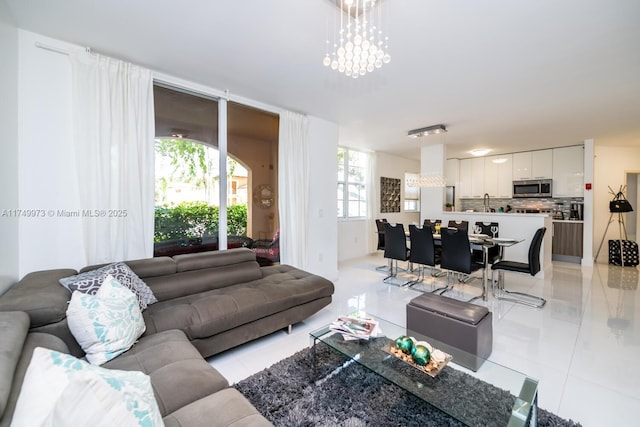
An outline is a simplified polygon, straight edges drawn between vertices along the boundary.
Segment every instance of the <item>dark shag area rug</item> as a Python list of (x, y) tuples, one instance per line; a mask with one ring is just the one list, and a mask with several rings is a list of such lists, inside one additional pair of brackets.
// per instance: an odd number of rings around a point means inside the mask
[[(322, 343), (316, 345), (317, 369), (315, 377), (312, 350), (305, 349), (234, 385), (264, 416), (277, 426), (295, 427), (326, 426), (360, 427), (369, 426), (460, 426), (464, 424), (356, 363), (350, 363), (346, 358)], [(477, 417), (477, 421), (470, 424), (488, 426), (506, 426), (514, 400), (513, 396), (507, 392), (450, 367), (446, 367), (436, 378), (442, 381), (451, 381), (451, 405), (457, 405)], [(538, 426), (580, 426), (580, 424), (559, 417), (539, 407), (538, 412)], [(405, 364), (408, 374), (424, 374)], [(463, 394), (474, 393), (473, 405)], [(482, 393), (483, 399), (478, 399), (477, 393)]]

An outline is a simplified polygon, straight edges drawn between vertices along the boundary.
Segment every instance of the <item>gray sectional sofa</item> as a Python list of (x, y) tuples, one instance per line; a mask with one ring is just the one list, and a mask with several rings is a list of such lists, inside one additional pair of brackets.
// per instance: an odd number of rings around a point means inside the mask
[[(147, 335), (172, 329), (181, 329), (205, 358), (302, 321), (330, 303), (334, 289), (333, 284), (326, 279), (287, 265), (260, 267), (253, 252), (245, 247), (223, 251), (215, 251), (129, 261), (125, 262), (152, 290), (158, 302), (149, 306), (143, 313)], [(79, 273), (72, 269), (56, 269), (30, 273), (0, 297), (0, 311), (26, 311), (31, 319), (31, 331), (50, 333), (59, 337), (66, 343), (73, 355), (81, 357), (84, 353), (70, 333), (66, 320), (66, 313), (70, 292), (59, 283), (59, 279)], [(84, 267), (80, 272), (96, 269), (102, 265)]]
[[(142, 371), (150, 376), (158, 406), (167, 426), (255, 426), (270, 425), (238, 392), (228, 386), (227, 380), (207, 363), (204, 358), (300, 322), (330, 303), (334, 288), (331, 282), (319, 276), (285, 265), (260, 267), (252, 250), (241, 248), (225, 251), (207, 252), (130, 261), (125, 262), (151, 289), (158, 301), (143, 311), (146, 331), (132, 349), (101, 366), (113, 369)], [(78, 273), (72, 269), (58, 269), (30, 273), (0, 297), (0, 327), (3, 332), (0, 347), (0, 427), (8, 424), (32, 350), (38, 345), (82, 357), (84, 353), (70, 332), (66, 320), (66, 309), (71, 293), (59, 283), (59, 279)], [(80, 271), (87, 271), (100, 266), (89, 266)], [(8, 329), (16, 333), (4, 334)]]

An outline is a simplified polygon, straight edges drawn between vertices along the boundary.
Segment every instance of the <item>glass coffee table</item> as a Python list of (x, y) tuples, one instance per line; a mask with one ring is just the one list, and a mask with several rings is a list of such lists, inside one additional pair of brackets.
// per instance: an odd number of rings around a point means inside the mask
[(537, 401), (538, 381), (524, 374), (487, 360), (483, 362), (481, 367), (474, 373), (456, 364), (455, 357), (434, 377), (399, 359), (389, 352), (390, 345), (394, 345), (396, 338), (405, 335), (430, 343), (434, 348), (443, 349), (448, 353), (465, 354), (460, 351), (453, 352), (451, 347), (400, 326), (372, 316), (367, 316), (379, 322), (381, 330), (384, 335), (366, 340), (345, 340), (342, 335), (331, 330), (328, 325), (310, 333), (311, 342), (313, 347), (314, 369), (317, 365), (316, 347), (320, 342), (325, 344), (351, 361), (364, 367), (426, 402), (455, 419), (469, 426), (537, 426)]

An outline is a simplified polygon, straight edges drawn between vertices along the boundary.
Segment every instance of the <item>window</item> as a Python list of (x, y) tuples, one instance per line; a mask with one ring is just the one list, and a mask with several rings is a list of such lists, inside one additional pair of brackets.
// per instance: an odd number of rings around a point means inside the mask
[(365, 178), (367, 175), (367, 165), (368, 159), (366, 153), (346, 148), (338, 147), (338, 176), (337, 199), (337, 212), (339, 218), (362, 218), (367, 216), (367, 199)]
[(416, 183), (418, 182), (419, 174), (406, 172), (405, 175), (405, 188), (404, 211), (407, 212), (419, 212), (420, 196), (420, 187)]
[[(158, 256), (218, 249), (218, 228), (220, 201), (219, 151), (206, 143), (188, 139), (156, 138), (155, 177), (155, 212), (154, 253)], [(247, 188), (240, 185), (247, 180), (248, 170), (231, 157), (227, 157), (227, 183), (229, 187), (227, 191), (227, 230), (235, 240), (228, 238), (228, 247), (235, 247), (249, 241), (246, 237), (247, 223)]]

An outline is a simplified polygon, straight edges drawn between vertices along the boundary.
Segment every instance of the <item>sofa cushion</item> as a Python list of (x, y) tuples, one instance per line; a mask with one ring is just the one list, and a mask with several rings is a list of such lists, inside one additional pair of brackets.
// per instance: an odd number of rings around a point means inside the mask
[(138, 343), (128, 351), (103, 365), (107, 368), (112, 369), (141, 371), (150, 376), (158, 406), (162, 415), (165, 416), (190, 403), (228, 387), (228, 382), (221, 374), (207, 363), (196, 349), (187, 339), (183, 332), (176, 330), (170, 330), (158, 334), (143, 336)]
[(29, 318), (27, 314), (23, 312), (5, 312), (0, 314), (0, 346), (0, 417), (1, 419), (8, 402), (16, 370), (29, 327)]
[(86, 354), (86, 358), (91, 364), (100, 365), (124, 352), (130, 348), (145, 330), (145, 324), (135, 295), (108, 274), (95, 295), (84, 294), (77, 291), (73, 292), (67, 313), (67, 318), (69, 329)]
[(55, 408), (56, 403), (66, 388), (76, 377), (86, 375), (96, 377), (118, 392), (129, 410), (140, 426), (162, 426), (163, 424), (154, 396), (149, 377), (141, 372), (123, 371), (114, 370), (93, 366), (70, 355), (43, 348), (37, 347), (34, 352), (26, 372), (13, 417), (12, 426), (35, 425), (41, 425)]
[[(149, 258), (127, 261), (124, 262), (134, 271), (136, 275), (142, 279), (152, 277), (172, 274), (176, 273), (176, 263), (171, 257), (155, 257), (153, 258)], [(105, 266), (109, 264), (98, 264), (84, 267), (79, 271), (81, 273), (97, 269)]]
[(67, 303), (70, 297), (70, 292), (63, 287), (55, 285), (59, 279), (77, 273), (71, 269), (56, 269), (29, 273), (0, 298), (0, 311), (24, 311), (29, 315), (32, 328), (62, 321), (66, 316)]
[(200, 399), (172, 413), (164, 418), (165, 427), (182, 427), (186, 426), (195, 427), (264, 427), (273, 425), (257, 411), (244, 396), (234, 389), (230, 388)]
[(97, 292), (106, 277), (109, 275), (117, 280), (124, 286), (130, 289), (137, 297), (139, 305), (142, 310), (146, 309), (147, 305), (158, 302), (152, 291), (133, 271), (126, 263), (120, 262), (108, 265), (94, 270), (86, 271), (77, 275), (60, 279), (60, 284), (71, 291), (77, 291), (93, 295)]
[(176, 266), (176, 273), (171, 275), (148, 277), (144, 280), (153, 291), (159, 301), (165, 301), (226, 287), (259, 279), (262, 277), (262, 272), (253, 252), (245, 248), (237, 248), (224, 251), (213, 251), (180, 255), (173, 256)]
[(174, 299), (166, 302), (162, 301), (150, 307), (144, 314), (148, 334), (174, 328), (178, 328), (184, 331), (190, 339), (204, 338), (317, 299), (333, 295), (334, 288), (331, 282), (319, 276), (288, 266), (280, 266), (279, 270), (262, 279)]
[[(197, 253), (177, 255), (172, 258), (176, 261), (177, 272), (200, 270), (209, 268), (240, 264), (247, 262), (256, 262), (255, 255), (250, 249), (244, 248), (236, 248), (223, 251), (212, 251)], [(254, 265), (258, 269), (258, 263)]]

